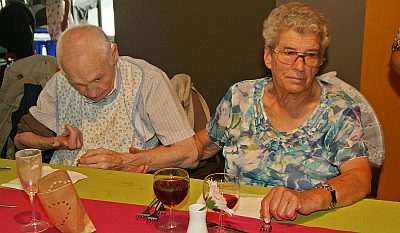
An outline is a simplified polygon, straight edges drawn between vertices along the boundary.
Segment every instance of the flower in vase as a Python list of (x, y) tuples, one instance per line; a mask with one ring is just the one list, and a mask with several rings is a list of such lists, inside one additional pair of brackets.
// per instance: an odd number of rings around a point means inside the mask
[(219, 189), (217, 185), (217, 181), (212, 181), (208, 180), (207, 183), (209, 184), (210, 190), (209, 188), (209, 193), (206, 202), (206, 206), (202, 209), (206, 208), (211, 209), (218, 209), (225, 212), (226, 213), (230, 216), (232, 216), (234, 212), (233, 210), (228, 208), (226, 199), (222, 194)]

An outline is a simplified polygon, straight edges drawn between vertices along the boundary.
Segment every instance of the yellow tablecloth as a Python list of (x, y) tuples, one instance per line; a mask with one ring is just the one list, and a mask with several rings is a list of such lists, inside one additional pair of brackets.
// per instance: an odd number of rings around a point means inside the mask
[[(332, 229), (371, 233), (383, 233), (400, 232), (400, 202), (394, 202), (369, 199), (365, 199), (350, 206), (339, 208), (329, 211), (321, 211), (305, 216), (299, 215), (293, 223), (302, 224), (306, 226), (315, 226), (328, 228)], [(124, 172), (73, 167), (54, 165), (50, 165), (54, 168), (76, 171), (89, 177), (74, 184), (81, 198), (127, 203), (146, 205), (154, 198), (152, 186), (153, 176), (148, 174), (139, 174)], [(191, 179), (191, 184), (189, 196), (178, 208), (185, 209), (191, 204), (195, 203), (202, 192), (202, 180)], [(15, 166), (15, 161), (0, 159), (0, 167), (10, 166), (12, 170), (0, 170), (0, 184), (8, 182), (13, 179), (17, 178), (17, 174)], [(241, 186), (241, 193), (257, 194), (264, 195), (268, 192), (268, 188), (259, 187)]]

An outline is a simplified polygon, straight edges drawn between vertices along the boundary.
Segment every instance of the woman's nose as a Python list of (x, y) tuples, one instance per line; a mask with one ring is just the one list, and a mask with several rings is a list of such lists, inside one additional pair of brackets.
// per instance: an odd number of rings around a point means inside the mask
[(299, 71), (304, 71), (306, 63), (305, 65), (305, 58), (302, 56), (298, 56), (296, 60), (293, 62), (292, 67), (293, 68)]

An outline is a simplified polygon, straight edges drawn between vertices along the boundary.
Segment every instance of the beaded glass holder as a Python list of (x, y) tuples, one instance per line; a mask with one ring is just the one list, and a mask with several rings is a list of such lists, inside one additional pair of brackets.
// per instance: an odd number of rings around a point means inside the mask
[(89, 218), (75, 189), (73, 184), (68, 174), (65, 170), (58, 170), (58, 171), (51, 173), (39, 180), (39, 190), (37, 194), (44, 209), (52, 224), (61, 232), (71, 232), (88, 233), (96, 230), (93, 224)]

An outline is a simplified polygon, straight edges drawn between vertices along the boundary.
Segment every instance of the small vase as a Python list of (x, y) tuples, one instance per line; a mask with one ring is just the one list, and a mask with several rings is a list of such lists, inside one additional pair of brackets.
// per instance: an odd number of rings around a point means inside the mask
[[(209, 231), (207, 230), (206, 217), (207, 209), (204, 204), (193, 204), (189, 206), (189, 223), (187, 231), (187, 233), (206, 233)], [(203, 208), (204, 208), (203, 210), (199, 210)]]

